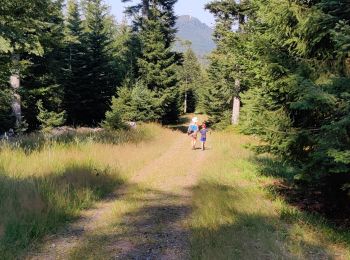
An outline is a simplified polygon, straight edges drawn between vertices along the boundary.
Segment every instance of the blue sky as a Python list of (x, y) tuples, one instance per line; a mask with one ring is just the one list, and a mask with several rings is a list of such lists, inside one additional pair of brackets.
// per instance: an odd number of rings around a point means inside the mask
[[(204, 10), (204, 5), (209, 2), (211, 1), (209, 0), (178, 0), (177, 4), (175, 6), (176, 14), (179, 15), (190, 15), (195, 17), (210, 26), (214, 26), (214, 18), (208, 11)], [(129, 4), (123, 4), (122, 5), (121, 0), (105, 0), (107, 4), (111, 6), (113, 15), (115, 16), (118, 21), (121, 21), (123, 17), (123, 6), (127, 5)]]

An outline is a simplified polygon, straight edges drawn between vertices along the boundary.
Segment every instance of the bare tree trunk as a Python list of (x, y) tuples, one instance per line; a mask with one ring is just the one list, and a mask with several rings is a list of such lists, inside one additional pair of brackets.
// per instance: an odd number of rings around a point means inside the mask
[(149, 0), (142, 0), (142, 14), (143, 18), (144, 18), (148, 19), (149, 17)]
[(20, 87), (20, 83), (19, 68), (18, 69), (19, 63), (19, 55), (15, 53), (12, 57), (12, 61), (13, 65), (14, 68), (11, 76), (10, 77), (10, 84), (14, 94), (13, 96), (12, 107), (13, 112), (16, 118), (16, 125), (18, 126), (21, 122), (21, 100), (20, 96), (17, 92)]
[(240, 81), (241, 80), (237, 79), (235, 81), (235, 91), (236, 93), (234, 97), (233, 98), (232, 115), (232, 124), (234, 125), (238, 125), (239, 121), (240, 109), (240, 100), (239, 96), (240, 88)]
[(346, 57), (348, 58), (345, 58), (344, 63), (344, 71), (345, 75), (350, 76), (350, 57)]
[[(235, 94), (233, 98), (232, 113), (232, 125), (238, 125), (239, 121), (240, 111), (240, 107), (241, 103), (239, 95), (241, 88), (241, 81), (238, 77), (236, 80), (235, 78)], [(238, 21), (238, 28), (237, 33), (242, 33), (242, 26), (245, 22), (245, 17), (243, 14), (239, 14)], [(240, 3), (241, 4), (245, 1), (243, 0), (241, 0)]]
[(185, 94), (184, 107), (184, 111), (185, 115), (187, 113), (188, 95), (187, 90), (188, 92), (188, 80), (186, 76), (185, 82), (186, 86), (185, 87)]

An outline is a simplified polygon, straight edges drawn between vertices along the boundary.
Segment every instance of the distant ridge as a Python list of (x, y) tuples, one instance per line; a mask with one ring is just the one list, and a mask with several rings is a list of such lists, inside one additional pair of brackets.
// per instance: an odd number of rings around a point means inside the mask
[[(216, 46), (212, 39), (213, 29), (204, 23), (203, 23), (198, 19), (192, 16), (187, 15), (183, 15), (178, 17), (176, 27), (178, 29), (177, 36), (181, 41), (187, 40), (192, 42), (192, 48), (199, 58), (203, 58), (213, 50)], [(177, 51), (183, 51), (184, 49), (178, 40), (175, 47)]]

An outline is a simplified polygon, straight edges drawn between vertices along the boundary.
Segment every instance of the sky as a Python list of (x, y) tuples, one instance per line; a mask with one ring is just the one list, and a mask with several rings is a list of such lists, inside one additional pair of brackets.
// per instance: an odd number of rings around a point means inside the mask
[[(197, 18), (211, 27), (214, 26), (214, 17), (208, 11), (204, 10), (204, 5), (209, 2), (211, 1), (209, 0), (178, 0), (178, 1), (175, 6), (175, 10), (177, 15), (190, 15)], [(122, 5), (121, 0), (105, 0), (105, 1), (108, 5), (112, 7), (112, 14), (116, 17), (117, 21), (121, 21), (124, 17), (123, 13), (124, 7), (131, 4), (123, 4)], [(137, 3), (138, 1), (133, 0)]]

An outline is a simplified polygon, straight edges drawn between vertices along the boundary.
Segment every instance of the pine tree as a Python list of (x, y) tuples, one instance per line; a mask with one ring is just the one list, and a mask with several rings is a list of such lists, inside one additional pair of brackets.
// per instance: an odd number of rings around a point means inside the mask
[(197, 94), (197, 89), (202, 87), (204, 87), (200, 85), (201, 71), (201, 67), (195, 54), (191, 48), (189, 47), (184, 54), (184, 60), (182, 65), (179, 70), (180, 80), (180, 94), (182, 98), (183, 102), (183, 109), (184, 113), (190, 112), (194, 112), (196, 107), (197, 99), (196, 92)]
[(58, 113), (57, 113), (53, 111), (49, 111), (45, 108), (44, 108), (42, 100), (37, 101), (37, 107), (39, 112), (37, 116), (38, 121), (41, 123), (41, 130), (45, 132), (50, 130), (54, 127), (60, 126), (64, 124), (65, 122), (65, 118), (66, 116), (65, 111)]
[(350, 42), (347, 34), (350, 27), (348, 20), (350, 13), (344, 6), (344, 1), (319, 1), (319, 3), (296, 1), (292, 2), (272, 0), (266, 1), (254, 0), (254, 13), (248, 24), (245, 38), (247, 47), (245, 58), (247, 69), (244, 70), (245, 78), (252, 78), (246, 82), (250, 85), (249, 91), (243, 95), (244, 106), (243, 110), (242, 127), (246, 133), (258, 135), (264, 141), (265, 145), (258, 147), (259, 151), (272, 153), (299, 166), (303, 170), (296, 178), (306, 181), (338, 184), (332, 187), (334, 191), (340, 191), (346, 178), (344, 174), (349, 174), (350, 134), (350, 122), (349, 89), (350, 79), (348, 71), (348, 46)]
[(84, 56), (87, 52), (86, 48), (83, 44), (83, 29), (80, 11), (79, 8), (79, 4), (77, 0), (69, 0), (68, 2), (65, 32), (65, 40), (66, 44), (65, 49), (64, 84), (65, 89), (64, 94), (64, 106), (67, 112), (67, 122), (73, 125), (81, 121), (82, 113), (84, 113), (84, 109), (81, 104), (81, 97), (83, 89), (82, 86), (82, 75), (86, 74)]
[(149, 90), (153, 91), (159, 100), (162, 113), (161, 122), (166, 123), (177, 120), (179, 115), (179, 102), (178, 79), (177, 70), (178, 56), (172, 51), (171, 46), (176, 30), (174, 29), (175, 19), (173, 8), (176, 1), (172, 0), (168, 1), (158, 0), (160, 1), (142, 1), (142, 4), (132, 6), (126, 11), (133, 15), (135, 26), (138, 32), (141, 45), (141, 53), (138, 62), (138, 73), (139, 79)]
[(82, 44), (87, 52), (83, 54), (84, 66), (83, 73), (80, 77), (79, 98), (80, 107), (76, 113), (75, 124), (96, 125), (101, 122), (109, 106), (109, 103), (114, 93), (117, 82), (115, 63), (112, 60), (111, 46), (113, 37), (110, 34), (110, 19), (107, 7), (104, 5), (102, 0), (86, 0), (84, 3), (84, 32)]
[[(212, 67), (209, 73), (215, 73), (210, 77), (217, 80), (212, 81), (212, 88), (216, 88), (216, 90), (210, 92), (214, 95), (218, 93), (218, 97), (209, 97), (209, 99), (215, 99), (221, 104), (220, 109), (224, 109), (219, 112), (217, 108), (209, 105), (207, 108), (208, 114), (212, 116), (211, 120), (216, 123), (218, 123), (223, 115), (227, 115), (229, 108), (223, 104), (227, 104), (227, 99), (219, 101), (218, 99), (223, 98), (222, 93), (230, 93), (232, 99), (228, 102), (232, 104), (232, 124), (238, 124), (239, 113), (240, 109), (240, 100), (239, 95), (241, 91), (240, 64), (237, 62), (239, 54), (237, 51), (239, 44), (237, 40), (242, 27), (240, 26), (245, 21), (243, 7), (245, 4), (245, 0), (238, 3), (235, 1), (226, 1), (214, 1), (206, 5), (206, 9), (207, 9), (216, 16), (216, 26), (214, 36), (214, 38), (217, 44), (217, 48), (211, 58)], [(232, 29), (235, 23), (238, 23), (238, 29), (235, 33)], [(223, 89), (226, 83), (226, 89)]]
[(160, 119), (162, 115), (161, 105), (159, 100), (155, 93), (147, 88), (143, 83), (139, 81), (134, 86), (130, 87), (127, 83), (119, 89), (117, 93), (118, 97), (113, 97), (112, 102), (111, 108), (106, 114), (106, 119), (103, 124), (103, 126), (108, 128), (117, 129), (123, 127), (125, 122), (132, 121), (140, 121), (144, 122), (155, 121)]
[(204, 101), (205, 111), (209, 116), (210, 121), (214, 124), (219, 123), (230, 110), (230, 104), (232, 97), (232, 90), (230, 86), (234, 80), (231, 75), (232, 68), (230, 59), (225, 55), (218, 53), (214, 52), (210, 58), (211, 62), (208, 69), (209, 79), (209, 83), (208, 88), (204, 96)]
[[(174, 6), (178, 0), (142, 0), (141, 3), (131, 6), (126, 9), (126, 13), (134, 17), (134, 27), (138, 30), (142, 30), (142, 26), (144, 25), (146, 20), (158, 20), (162, 25), (161, 31), (164, 36), (164, 42), (166, 48), (170, 48), (175, 39), (176, 35), (176, 31), (175, 26), (177, 18), (174, 11)], [(122, 0), (122, 2), (131, 2), (131, 0)], [(155, 9), (158, 12), (154, 12)]]
[[(146, 85), (149, 89), (155, 92), (161, 101), (163, 111), (162, 122), (164, 123), (174, 121), (178, 118), (179, 113), (178, 100), (178, 77), (176, 73), (176, 66), (177, 64), (175, 54), (170, 50), (172, 49), (166, 47), (166, 43), (164, 41), (164, 35), (162, 32), (163, 25), (159, 20), (154, 19), (152, 20), (146, 20), (140, 33), (140, 37), (142, 44), (142, 49), (141, 56), (138, 61), (138, 63), (140, 78)], [(150, 9), (150, 12), (159, 12), (155, 9)]]

